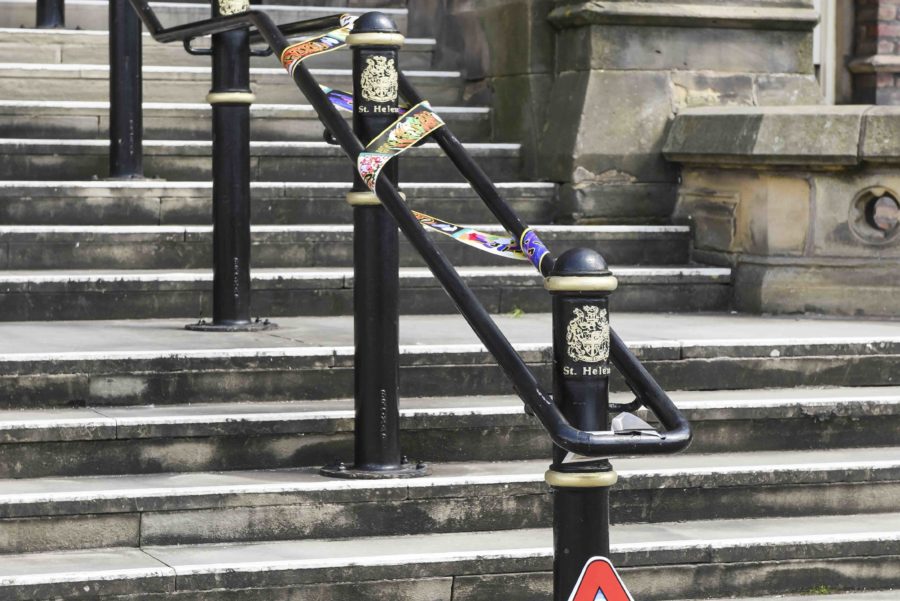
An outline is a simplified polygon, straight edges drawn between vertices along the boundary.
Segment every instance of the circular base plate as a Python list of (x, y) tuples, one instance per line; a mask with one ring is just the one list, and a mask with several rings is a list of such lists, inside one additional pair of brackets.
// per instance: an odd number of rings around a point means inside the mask
[(431, 467), (424, 463), (409, 463), (394, 469), (380, 470), (367, 470), (357, 469), (352, 466), (343, 464), (337, 464), (326, 466), (320, 469), (320, 475), (328, 477), (347, 479), (369, 480), (384, 479), (405, 479), (423, 477), (431, 475), (432, 472)]
[(279, 328), (276, 324), (267, 320), (258, 320), (242, 324), (223, 324), (219, 325), (202, 320), (194, 324), (189, 324), (185, 326), (185, 330), (205, 332), (253, 332), (271, 330)]

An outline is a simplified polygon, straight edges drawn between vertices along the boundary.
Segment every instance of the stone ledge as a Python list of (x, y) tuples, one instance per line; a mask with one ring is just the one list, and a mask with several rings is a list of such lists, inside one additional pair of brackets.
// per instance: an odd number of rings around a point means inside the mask
[(758, 6), (710, 4), (658, 2), (629, 2), (625, 1), (609, 2), (588, 1), (584, 2), (573, 2), (556, 7), (548, 17), (551, 23), (561, 29), (603, 24), (622, 25), (638, 25), (676, 27), (745, 28), (803, 30), (811, 31), (819, 21), (818, 14), (812, 7), (794, 6), (790, 7), (774, 6)]
[(900, 163), (900, 107), (876, 107), (860, 105), (854, 106), (736, 107), (722, 107), (685, 109), (674, 119), (663, 150), (664, 156), (670, 161), (718, 166), (798, 166), (818, 168), (854, 166), (866, 162)]
[(856, 58), (849, 62), (848, 68), (851, 73), (857, 74), (884, 73), (896, 73), (900, 72), (900, 56), (892, 55), (871, 55), (868, 56)]

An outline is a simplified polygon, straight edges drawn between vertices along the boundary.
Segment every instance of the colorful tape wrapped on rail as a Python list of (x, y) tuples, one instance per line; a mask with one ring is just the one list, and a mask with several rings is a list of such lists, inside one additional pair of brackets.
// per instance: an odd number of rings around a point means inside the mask
[(430, 104), (426, 101), (415, 106), (382, 133), (369, 143), (365, 151), (359, 155), (357, 166), (361, 177), (370, 190), (374, 191), (377, 180), (385, 165), (391, 160), (424, 139), (434, 131), (445, 125), (444, 121), (432, 110)]
[(296, 66), (308, 57), (333, 51), (346, 46), (346, 40), (352, 31), (357, 17), (349, 15), (341, 15), (341, 27), (314, 38), (296, 43), (285, 48), (281, 55), (281, 62), (292, 76)]
[(514, 238), (484, 233), (469, 227), (457, 225), (416, 211), (412, 211), (413, 215), (417, 218), (421, 225), (426, 228), (450, 237), (459, 242), (493, 254), (516, 260), (526, 260), (527, 258)]
[[(401, 117), (368, 145), (365, 152), (359, 155), (357, 166), (361, 177), (367, 186), (374, 191), (379, 176), (388, 162), (423, 140), (445, 124), (427, 101), (410, 108), (401, 107)], [(484, 233), (469, 227), (461, 226), (421, 213), (412, 211), (423, 227), (450, 237), (462, 243), (493, 254), (516, 260), (530, 260), (540, 271), (541, 261), (549, 252), (535, 232), (528, 227), (518, 241), (511, 237)], [(292, 76), (298, 64), (310, 57), (345, 47), (347, 38), (353, 29), (357, 17), (342, 15), (340, 28), (287, 47), (281, 54), (281, 62)], [(319, 86), (335, 107), (351, 112), (354, 106), (352, 94), (324, 86)]]

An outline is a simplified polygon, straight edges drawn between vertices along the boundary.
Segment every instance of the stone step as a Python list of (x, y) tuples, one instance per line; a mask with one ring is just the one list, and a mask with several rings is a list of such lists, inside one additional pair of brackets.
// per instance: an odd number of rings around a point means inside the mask
[[(552, 497), (543, 477), (550, 459), (533, 461), (434, 464), (431, 476), (409, 480), (378, 481), (329, 479), (318, 475), (317, 468), (301, 469), (79, 478), (25, 479), (0, 481), (0, 554), (99, 548), (113, 546), (186, 545), (321, 538), (341, 538), (500, 530), (551, 527)], [(900, 492), (900, 447), (867, 449), (740, 453), (613, 460), (620, 477), (612, 492), (611, 517), (614, 524), (688, 522), (699, 519), (738, 519), (884, 513), (896, 509), (895, 499)]]
[[(14, 270), (69, 269), (185, 269), (212, 267), (212, 226), (0, 226), (0, 269)], [(535, 229), (557, 254), (574, 247), (586, 247), (599, 250), (609, 262), (621, 265), (654, 264), (686, 264), (689, 259), (689, 228), (685, 226), (539, 226)], [(255, 268), (353, 267), (353, 225), (305, 225), (285, 226), (271, 225), (252, 227), (252, 261)], [(509, 260), (486, 252), (480, 252), (433, 231), (430, 237), (456, 266), (510, 265)], [(424, 262), (403, 238), (400, 263), (404, 267), (425, 267)], [(500, 235), (507, 235), (501, 226), (475, 225), (479, 230)]]
[[(21, 478), (205, 471), (227, 469), (278, 469), (321, 465), (352, 456), (353, 411), (351, 399), (309, 401), (195, 404), (191, 405), (0, 411), (0, 478)], [(671, 394), (695, 428), (691, 453), (742, 451), (789, 451), (900, 445), (900, 389), (887, 387), (723, 392), (681, 391)], [(408, 398), (402, 401), (403, 450), (411, 457), (434, 462), (497, 461), (544, 459), (550, 456), (550, 440), (537, 422), (524, 413), (521, 400), (513, 396)], [(612, 402), (627, 403), (632, 399), (624, 393), (614, 393)]]
[[(371, 10), (371, 5), (361, 5), (354, 3), (354, 7), (317, 0), (314, 6), (299, 6), (292, 3), (282, 4), (267, 4), (264, 9), (278, 23), (286, 23), (344, 13), (361, 14)], [(105, 30), (108, 26), (108, 2), (104, 0), (66, 0), (66, 25), (68, 29), (97, 30)], [(201, 2), (153, 2), (151, 4), (164, 27), (177, 25), (210, 18), (210, 4)], [(36, 0), (0, 0), (0, 27), (13, 28), (25, 27), (30, 28), (35, 26), (36, 10)], [(406, 31), (408, 11), (404, 8), (386, 7), (378, 9), (390, 16), (402, 31)]]
[[(279, 330), (260, 333), (203, 334), (182, 330), (184, 320), (6, 323), (0, 345), (0, 409), (37, 409), (212, 402), (339, 399), (353, 396), (353, 323), (350, 317), (279, 318)], [(745, 316), (726, 314), (642, 314), (613, 312), (612, 325), (667, 390), (734, 390), (804, 386), (900, 386), (897, 362), (900, 355), (900, 323), (890, 321), (831, 320)], [(513, 389), (460, 316), (405, 316), (400, 323), (402, 398), (510, 394)], [(496, 315), (496, 323), (545, 385), (549, 385), (551, 325), (549, 314)], [(614, 377), (613, 390), (625, 390), (623, 383)]]
[[(741, 598), (741, 601), (896, 601), (900, 595), (900, 591), (896, 590), (870, 591), (859, 591), (840, 593), (835, 593), (826, 585), (817, 585), (798, 595), (783, 595), (748, 598)], [(713, 600), (714, 601), (734, 601), (734, 598)]]
[[(11, 225), (205, 225), (211, 222), (211, 182), (169, 182), (157, 180), (129, 181), (0, 181), (0, 223)], [(352, 210), (344, 199), (350, 188), (348, 175), (335, 182), (255, 182), (251, 184), (253, 224), (352, 224)], [(403, 187), (412, 208), (455, 222), (496, 223), (496, 219), (466, 183), (404, 183)], [(496, 184), (502, 195), (521, 218), (530, 223), (553, 223), (556, 189), (553, 183), (515, 182)]]
[[(0, 172), (22, 179), (54, 181), (94, 179), (108, 177), (109, 140), (33, 139), (2, 138), (0, 142)], [(339, 147), (322, 142), (251, 141), (250, 173), (253, 180), (285, 182), (304, 181), (351, 181), (353, 166)], [(212, 180), (211, 141), (145, 140), (143, 163), (146, 177), (180, 181)], [(419, 182), (460, 182), (465, 181), (437, 144), (426, 144), (409, 150), (401, 159), (402, 181)], [(521, 144), (471, 143), (465, 146), (494, 181), (516, 181), (520, 174)]]
[[(0, 128), (6, 135), (27, 138), (97, 139), (107, 137), (109, 124), (109, 102), (67, 101), (0, 101)], [(251, 106), (251, 134), (253, 140), (270, 141), (323, 141), (324, 127), (309, 104), (256, 104)], [(202, 103), (145, 103), (143, 117), (145, 139), (180, 140), (211, 140), (211, 107)], [(436, 107), (457, 136), (468, 141), (489, 141), (491, 137), (490, 109), (483, 107)]]
[[(71, 599), (88, 598), (161, 599), (178, 592), (191, 593), (192, 599), (222, 599), (222, 588), (236, 591), (228, 599), (245, 600), (282, 596), (275, 589), (295, 595), (304, 593), (331, 600), (379, 595), (400, 601), (426, 598), (445, 601), (486, 601), (501, 598), (531, 600), (546, 599), (551, 587), (552, 535), (549, 529), (527, 529), (504, 532), (479, 532), (332, 540), (309, 540), (219, 545), (152, 546), (84, 551), (10, 555), (0, 566), (0, 590), (6, 599), (18, 601), (56, 597)], [(805, 518), (779, 518), (613, 526), (611, 555), (633, 595), (642, 601), (804, 591), (816, 586), (887, 589), (900, 584), (895, 551), (900, 535), (900, 514), (880, 514)]]
[[(108, 64), (108, 31), (106, 24), (99, 30), (0, 28), (0, 62), (15, 63)], [(143, 64), (159, 66), (209, 66), (211, 58), (188, 54), (180, 43), (159, 43), (153, 40), (149, 33), (144, 33), (142, 47)], [(403, 69), (423, 70), (431, 68), (436, 44), (436, 40), (429, 38), (407, 38), (402, 51), (400, 62)], [(308, 59), (308, 66), (320, 68), (349, 68), (350, 52), (335, 52), (322, 54)], [(273, 67), (278, 65), (271, 56), (253, 56), (250, 64), (255, 67)], [(195, 48), (209, 47), (209, 38), (202, 38), (192, 43)]]
[[(18, 63), (0, 63), (0, 87), (3, 91), (3, 100), (103, 101), (109, 99), (108, 65), (88, 64)], [(163, 66), (145, 65), (143, 69), (143, 100), (150, 102), (204, 102), (211, 85), (211, 70), (209, 66)], [(306, 104), (306, 100), (285, 69), (280, 66), (277, 58), (271, 58), (270, 66), (250, 68), (251, 86), (260, 103)], [(461, 104), (463, 87), (460, 72), (454, 71), (404, 70), (423, 97), (436, 105)], [(312, 68), (311, 72), (320, 84), (343, 90), (352, 90), (349, 56), (344, 68), (334, 69)]]
[[(202, 318), (212, 315), (212, 269), (176, 270), (130, 270), (33, 271), (0, 271), (0, 321), (53, 320), (132, 319), (189, 317)], [(642, 267), (613, 268), (620, 284), (611, 306), (613, 310), (650, 311), (711, 311), (728, 309), (731, 298), (731, 270), (726, 268), (672, 266)], [(253, 269), (252, 275), (253, 314), (267, 317), (352, 315), (354, 276), (352, 268), (290, 268), (286, 269)], [(506, 266), (462, 267), (456, 270), (478, 296), (487, 310), (494, 313), (548, 311), (551, 300), (536, 269), (517, 261)], [(400, 268), (400, 305), (404, 315), (456, 313), (456, 309), (429, 269)]]

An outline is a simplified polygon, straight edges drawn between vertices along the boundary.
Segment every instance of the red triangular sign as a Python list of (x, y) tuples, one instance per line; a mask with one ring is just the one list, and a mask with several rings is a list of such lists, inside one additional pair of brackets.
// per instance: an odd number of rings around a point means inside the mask
[(570, 601), (634, 601), (612, 564), (608, 559), (601, 557), (595, 557), (588, 561), (569, 600)]

